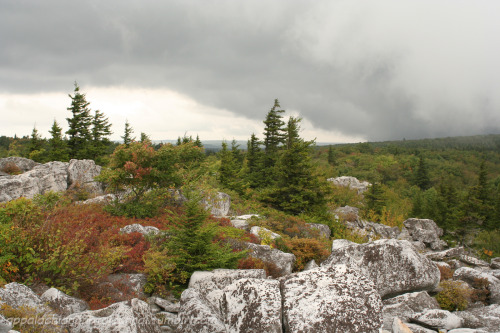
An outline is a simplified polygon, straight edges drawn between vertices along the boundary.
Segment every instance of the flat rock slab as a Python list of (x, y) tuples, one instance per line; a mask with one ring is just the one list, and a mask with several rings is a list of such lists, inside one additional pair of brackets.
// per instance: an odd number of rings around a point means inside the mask
[(378, 333), (382, 323), (382, 302), (379, 295), (376, 291), (372, 282), (357, 271), (344, 265), (323, 267), (299, 273), (283, 278), (281, 282), (281, 289), (283, 297), (284, 332), (291, 333), (305, 332), (312, 333), (335, 332), (353, 333), (357, 332)]
[(410, 242), (403, 240), (386, 239), (363, 244), (349, 244), (343, 243), (333, 249), (331, 254), (322, 264), (322, 266), (328, 266), (340, 264), (344, 264), (355, 269), (360, 270), (363, 274), (374, 282), (377, 290), (380, 294), (382, 298), (388, 298), (392, 295), (397, 295), (408, 292), (427, 290), (432, 290), (438, 285), (440, 278), (440, 273), (438, 268), (433, 262), (417, 252)]
[(92, 311), (86, 311), (70, 315), (64, 319), (64, 328), (70, 333), (82, 333), (86, 332), (105, 333), (161, 333), (160, 326), (157, 319), (152, 313), (147, 303), (135, 298), (130, 301), (115, 303), (103, 309)]
[(224, 296), (222, 302), (222, 311), (227, 332), (256, 333), (282, 333), (282, 306), (280, 288), (280, 283), (276, 280), (248, 279), (242, 279), (235, 282), (224, 289)]

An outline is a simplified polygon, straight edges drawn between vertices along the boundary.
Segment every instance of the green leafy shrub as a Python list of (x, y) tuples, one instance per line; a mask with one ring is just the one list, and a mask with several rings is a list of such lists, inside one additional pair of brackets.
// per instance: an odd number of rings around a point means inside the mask
[(439, 283), (441, 290), (436, 296), (436, 299), (442, 309), (450, 311), (462, 311), (467, 308), (470, 297), (470, 290), (462, 285), (462, 283), (458, 281), (446, 280)]

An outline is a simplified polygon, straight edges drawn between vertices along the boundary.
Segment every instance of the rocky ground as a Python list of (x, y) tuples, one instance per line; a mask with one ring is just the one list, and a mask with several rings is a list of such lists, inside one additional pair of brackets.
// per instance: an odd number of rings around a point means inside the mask
[[(31, 289), (18, 283), (10, 283), (0, 289), (0, 306), (4, 314), (9, 313), (9, 320), (0, 314), (0, 332), (13, 332), (11, 320), (17, 320), (28, 328), (39, 322), (44, 332), (151, 332), (216, 333), (307, 332), (311, 333), (336, 332), (415, 332), (440, 332), (459, 333), (500, 332), (500, 257), (488, 263), (472, 256), (462, 247), (448, 249), (440, 238), (442, 231), (432, 220), (408, 219), (401, 230), (362, 220), (358, 216), (356, 207), (343, 207), (336, 211), (337, 215), (349, 215), (348, 228), (371, 239), (368, 243), (358, 244), (345, 240), (333, 240), (331, 255), (321, 263), (310, 262), (304, 272), (292, 273), (295, 256), (264, 245), (248, 244), (255, 257), (272, 262), (279, 268), (281, 277), (274, 279), (266, 277), (264, 270), (216, 270), (209, 272), (195, 272), (180, 299), (165, 299), (141, 292), (146, 280), (143, 274), (130, 274), (110, 277), (103, 287), (113, 290), (116, 282), (127, 285), (135, 297), (127, 301), (115, 303), (104, 309), (91, 311), (84, 301), (71, 297), (54, 288)], [(32, 194), (43, 188), (53, 188), (47, 184), (60, 178), (62, 191), (78, 181), (99, 188), (80, 172), (77, 178), (71, 170), (84, 162), (75, 160), (66, 164), (32, 165), (20, 176), (0, 176), (0, 184), (8, 184), (2, 192), (4, 202), (20, 195), (13, 184), (19, 183)], [(443, 278), (458, 284), (467, 292), (469, 306), (461, 311), (450, 311), (442, 309), (434, 296), (444, 288), (440, 282)], [(250, 228), (251, 214), (232, 218), (235, 227), (251, 230), (257, 237), (264, 232), (271, 237), (279, 237), (273, 231), (262, 228)], [(220, 201), (209, 200), (207, 206), (217, 215), (227, 215), (228, 199), (220, 193)], [(123, 228), (121, 232), (138, 232), (145, 234), (157, 232), (156, 228), (136, 224)], [(330, 237), (329, 230), (321, 225), (310, 225), (321, 230), (322, 237)], [(54, 170), (56, 176), (41, 176), (40, 171)], [(14, 317), (15, 313), (25, 313), (25, 319)], [(482, 299), (470, 295), (484, 295)]]

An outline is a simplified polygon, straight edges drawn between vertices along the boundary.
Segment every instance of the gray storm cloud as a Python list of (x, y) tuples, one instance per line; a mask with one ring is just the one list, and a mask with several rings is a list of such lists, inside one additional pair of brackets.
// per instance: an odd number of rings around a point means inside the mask
[(318, 128), (376, 140), (446, 136), (500, 132), (500, 43), (500, 23), (495, 16), (500, 10), (498, 1), (355, 1), (156, 1), (34, 1), (1, 1), (0, 6), (0, 93), (67, 91), (74, 79), (92, 86), (122, 86), (146, 88), (165, 88), (182, 93), (206, 105), (225, 109), (252, 119), (261, 119), (275, 98), (279, 98), (284, 108), (296, 111)]

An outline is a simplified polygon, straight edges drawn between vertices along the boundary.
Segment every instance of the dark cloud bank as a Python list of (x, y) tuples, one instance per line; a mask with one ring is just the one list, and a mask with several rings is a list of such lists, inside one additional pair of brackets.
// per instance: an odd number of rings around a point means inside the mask
[(424, 1), (420, 2), (382, 1), (372, 4), (362, 1), (79, 1), (3, 1), (0, 5), (0, 93), (68, 91), (74, 79), (92, 86), (162, 87), (183, 93), (202, 103), (224, 109), (260, 120), (278, 97), (285, 109), (298, 112), (319, 128), (377, 140), (465, 135), (500, 132), (499, 97), (500, 80), (498, 36), (500, 29), (492, 13), (500, 11), (496, 2)]

